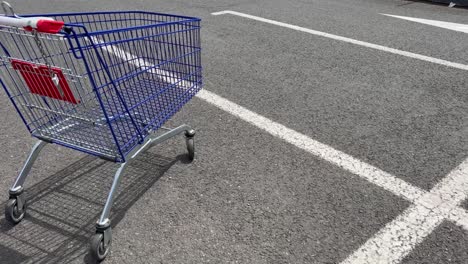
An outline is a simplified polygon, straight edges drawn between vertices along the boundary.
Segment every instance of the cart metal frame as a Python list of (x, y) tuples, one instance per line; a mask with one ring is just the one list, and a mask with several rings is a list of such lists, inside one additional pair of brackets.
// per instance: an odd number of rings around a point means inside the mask
[[(91, 239), (90, 253), (95, 260), (102, 261), (108, 254), (112, 239), (110, 214), (115, 196), (126, 168), (137, 156), (157, 144), (184, 133), (189, 160), (193, 161), (195, 154), (194, 138), (195, 132), (190, 126), (185, 124), (173, 129), (168, 129), (162, 126), (202, 88), (200, 33), (200, 19), (196, 18), (140, 11), (115, 11), (80, 13), (48, 14), (17, 16), (8, 3), (3, 1), (2, 5), (6, 15), (10, 11), (10, 16), (0, 16), (0, 82), (31, 135), (39, 139), (33, 146), (19, 174), (9, 190), (9, 200), (5, 208), (6, 219), (13, 224), (19, 223), (25, 216), (27, 203), (24, 191), (24, 185), (32, 167), (46, 144), (57, 144), (89, 154), (118, 164), (106, 201), (96, 225), (96, 232)], [(28, 27), (45, 17), (46, 23), (52, 20), (63, 25), (59, 32), (52, 33)], [(27, 27), (20, 26), (26, 19)]]
[[(154, 146), (183, 133), (185, 137), (189, 160), (193, 160), (195, 152), (194, 145), (194, 141), (195, 131), (188, 125), (185, 124), (173, 129), (161, 128), (169, 131), (160, 135), (152, 134), (146, 138), (143, 144), (129, 153), (126, 162), (120, 163), (117, 170), (114, 175), (112, 184), (107, 197), (106, 202), (99, 219), (96, 224), (96, 229), (97, 235), (102, 236), (103, 247), (107, 252), (110, 246), (112, 236), (111, 231), (111, 222), (109, 216), (113, 205), (114, 197), (120, 185), (121, 177), (124, 173), (127, 167), (139, 154), (143, 153)], [(30, 153), (9, 192), (10, 201), (15, 201), (15, 206), (6, 208), (7, 217), (10, 222), (17, 223), (21, 221), (25, 214), (26, 206), (26, 200), (24, 192), (24, 184), (34, 163), (45, 146), (51, 142), (44, 140), (38, 140), (33, 146)], [(11, 218), (12, 213), (18, 216)], [(16, 212), (11, 211), (16, 209)]]

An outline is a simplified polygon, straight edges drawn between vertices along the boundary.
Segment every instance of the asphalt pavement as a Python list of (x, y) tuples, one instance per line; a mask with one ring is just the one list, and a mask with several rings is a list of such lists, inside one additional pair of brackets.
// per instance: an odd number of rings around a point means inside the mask
[[(390, 0), (266, 1), (229, 1), (225, 0), (171, 1), (98, 1), (18, 0), (10, 3), (21, 13), (72, 12), (107, 10), (144, 10), (200, 17), (202, 21), (202, 40), (205, 89), (255, 113), (384, 171), (425, 192), (431, 190), (468, 156), (468, 81), (466, 71), (412, 58), (355, 45), (229, 14), (213, 16), (213, 12), (231, 10), (302, 27), (462, 64), (468, 64), (467, 34), (380, 15), (389, 14), (468, 24), (468, 9), (447, 7), (426, 2)], [(183, 137), (173, 139), (151, 149), (136, 160), (125, 174), (112, 215), (113, 231), (112, 251), (104, 263), (339, 263), (345, 260), (388, 224), (405, 212), (413, 203), (319, 156), (297, 147), (240, 117), (225, 111), (201, 98), (195, 98), (167, 124), (190, 123), (196, 130), (196, 161), (188, 163)], [(88, 242), (110, 186), (115, 164), (51, 144), (43, 152), (27, 181), (28, 215), (21, 223), (13, 227), (0, 215), (0, 263), (92, 263), (87, 253)], [(467, 218), (456, 223), (445, 218), (411, 247), (397, 262), (390, 261), (382, 263), (468, 263), (468, 241)], [(3, 91), (0, 95), (0, 146), (0, 201), (8, 200), (8, 190), (28, 153), (33, 142)], [(468, 201), (459, 205), (468, 210)], [(402, 241), (409, 238), (402, 233)]]

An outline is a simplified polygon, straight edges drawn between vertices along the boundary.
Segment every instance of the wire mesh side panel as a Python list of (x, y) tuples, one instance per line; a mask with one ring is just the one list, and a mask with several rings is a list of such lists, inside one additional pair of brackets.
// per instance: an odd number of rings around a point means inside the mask
[[(88, 78), (83, 62), (75, 58), (70, 50), (67, 39), (60, 35), (36, 34), (43, 48), (43, 53), (39, 48), (34, 34), (23, 30), (4, 27), (0, 29), (0, 72), (1, 84), (32, 135), (41, 138), (49, 139), (56, 143), (97, 155), (112, 156), (118, 155), (116, 145), (111, 136), (110, 130), (104, 116)], [(56, 84), (52, 79), (51, 73), (57, 78)]]
[[(142, 12), (115, 12), (106, 13), (58, 16), (54, 18), (75, 24), (74, 29), (77, 34), (77, 45), (82, 53), (89, 67), (89, 75), (94, 81), (96, 91), (101, 100), (103, 108), (108, 117), (120, 149), (124, 156), (128, 153), (151, 132), (159, 128), (202, 88), (202, 80), (200, 50), (200, 20), (168, 15)], [(79, 24), (85, 26), (80, 29)]]

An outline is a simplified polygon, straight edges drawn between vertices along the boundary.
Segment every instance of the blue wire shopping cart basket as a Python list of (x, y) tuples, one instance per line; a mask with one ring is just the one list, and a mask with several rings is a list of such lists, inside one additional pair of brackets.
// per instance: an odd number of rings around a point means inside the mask
[(126, 164), (140, 152), (155, 144), (185, 131), (190, 158), (194, 156), (193, 131), (189, 126), (184, 125), (160, 135), (154, 133), (202, 88), (202, 75), (200, 37), (200, 19), (189, 17), (137, 11), (48, 14), (16, 16), (8, 3), (3, 2), (4, 9), (10, 8), (12, 16), (0, 16), (0, 82), (31, 134), (39, 139), (10, 192), (10, 200), (7, 205), (6, 218), (17, 224), (24, 216), (23, 183), (39, 152), (46, 143), (55, 143), (113, 161), (121, 164), (114, 178), (114, 182), (101, 217), (97, 225), (97, 232), (92, 241), (92, 253), (98, 259), (103, 259), (108, 251), (110, 240), (110, 222), (108, 218), (114, 194)]
[[(55, 35), (38, 33), (37, 38), (21, 29), (11, 28), (3, 28), (0, 40), (2, 44), (2, 64), (7, 69), (2, 76), (3, 85), (33, 136), (82, 151), (114, 160), (124, 162), (127, 154), (145, 139), (149, 133), (157, 129), (184, 105), (202, 86), (200, 51), (200, 19), (146, 12), (99, 12), (89, 13), (28, 15), (22, 17), (48, 17), (65, 22), (65, 30)], [(63, 101), (50, 95), (58, 94), (53, 86), (42, 87), (43, 93), (34, 93), (38, 88), (30, 84), (47, 78), (47, 71), (30, 72), (41, 64), (45, 68), (49, 65), (61, 73), (62, 90), (67, 87)], [(46, 54), (42, 54), (36, 44), (38, 38)]]

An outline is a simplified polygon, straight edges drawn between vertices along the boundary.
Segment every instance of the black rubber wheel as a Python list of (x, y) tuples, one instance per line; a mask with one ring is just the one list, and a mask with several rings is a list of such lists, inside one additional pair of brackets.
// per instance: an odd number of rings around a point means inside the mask
[(97, 233), (92, 237), (90, 245), (90, 253), (93, 259), (99, 262), (103, 261), (105, 259), (109, 252), (111, 244), (111, 242), (106, 246), (105, 247), (104, 239), (104, 235), (101, 233)]
[(191, 138), (187, 138), (187, 142), (188, 157), (190, 161), (193, 161), (195, 157), (195, 150), (194, 139), (192, 136)]
[(5, 207), (5, 216), (6, 220), (13, 224), (17, 224), (22, 221), (25, 215), (26, 209), (26, 204), (24, 203), (22, 208), (18, 208), (17, 201), (17, 199), (13, 198), (7, 202), (7, 203)]

